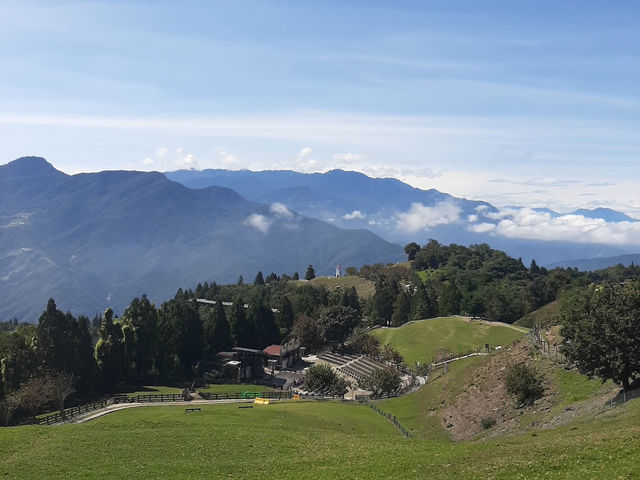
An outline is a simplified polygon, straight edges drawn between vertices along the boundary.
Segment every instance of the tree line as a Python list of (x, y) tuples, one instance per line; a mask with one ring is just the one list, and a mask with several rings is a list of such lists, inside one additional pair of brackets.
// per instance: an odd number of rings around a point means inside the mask
[[(144, 295), (134, 299), (119, 318), (110, 308), (92, 320), (60, 311), (52, 298), (35, 325), (11, 321), (2, 323), (0, 330), (0, 404), (6, 413), (7, 401), (31, 380), (66, 372), (72, 377), (76, 398), (86, 398), (112, 392), (124, 385), (139, 385), (149, 381), (166, 382), (184, 382), (200, 375), (217, 353), (238, 346), (260, 349), (288, 338), (295, 338), (311, 352), (325, 348), (363, 352), (401, 361), (393, 350), (379, 345), (364, 329), (376, 325), (401, 325), (409, 321), (442, 315), (463, 314), (483, 316), (491, 320), (512, 322), (534, 309), (571, 292), (586, 288), (592, 284), (611, 284), (640, 277), (640, 268), (618, 266), (596, 272), (579, 272), (574, 269), (544, 269), (532, 261), (528, 269), (521, 262), (485, 245), (460, 246), (454, 244), (445, 246), (431, 239), (426, 245), (409, 244), (406, 249), (410, 263), (398, 265), (364, 265), (359, 270), (348, 266), (347, 273), (373, 281), (376, 290), (370, 297), (360, 298), (354, 287), (329, 290), (313, 282), (294, 281), (297, 276), (257, 273), (253, 283), (247, 283), (241, 278), (234, 284), (199, 283), (194, 289), (179, 289), (174, 297), (157, 307)], [(623, 312), (624, 307), (599, 295), (597, 303), (608, 302)], [(198, 305), (196, 297), (216, 301), (213, 306)], [(304, 276), (315, 277), (311, 264)], [(598, 376), (601, 370), (584, 366)]]
[[(59, 408), (43, 388), (39, 404), (27, 399), (28, 394), (46, 383), (53, 373), (64, 372), (72, 378), (73, 391), (78, 399), (86, 399), (115, 391), (127, 385), (141, 385), (148, 382), (190, 382), (214, 361), (218, 352), (231, 350), (235, 346), (262, 349), (295, 334), (308, 343), (309, 351), (342, 343), (361, 321), (360, 304), (355, 288), (333, 293), (309, 284), (299, 285), (290, 278), (271, 274), (265, 278), (259, 271), (253, 284), (238, 283), (230, 285), (200, 284), (194, 289), (179, 289), (174, 298), (156, 307), (146, 295), (134, 299), (119, 318), (111, 308), (91, 321), (85, 316), (75, 317), (58, 309), (54, 300), (50, 299), (37, 324), (7, 322), (10, 327), (0, 331), (0, 407), (6, 424), (8, 412), (33, 416), (39, 408)], [(195, 298), (214, 300), (213, 305), (199, 305)], [(222, 302), (231, 302), (231, 306), (224, 307)]]
[(432, 238), (422, 247), (413, 242), (405, 247), (409, 262), (403, 265), (389, 266), (377, 265), (361, 267), (359, 274), (374, 281), (376, 285), (376, 293), (364, 307), (365, 313), (371, 324), (398, 326), (412, 320), (459, 314), (485, 318), (492, 321), (512, 323), (529, 313), (561, 297), (566, 293), (593, 283), (616, 282), (640, 277), (640, 267), (619, 265), (595, 272), (583, 272), (570, 268), (557, 268), (550, 270), (539, 266), (533, 259), (527, 268), (520, 259), (512, 258), (502, 251), (492, 249), (486, 244), (473, 245), (466, 247), (454, 244), (442, 245)]

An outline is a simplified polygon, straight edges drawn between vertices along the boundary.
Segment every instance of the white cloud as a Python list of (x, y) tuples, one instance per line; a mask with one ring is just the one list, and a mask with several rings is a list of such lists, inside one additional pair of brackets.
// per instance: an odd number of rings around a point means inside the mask
[(468, 226), (468, 230), (478, 233), (490, 233), (510, 238), (531, 239), (547, 241), (562, 241), (584, 243), (599, 243), (613, 245), (640, 245), (640, 222), (607, 222), (602, 219), (587, 218), (581, 215), (569, 215), (553, 216), (547, 212), (542, 212), (527, 208), (504, 208), (497, 212), (485, 214), (497, 222), (494, 224), (485, 222)]
[(449, 201), (438, 203), (431, 207), (418, 203), (413, 203), (408, 211), (397, 214), (397, 225), (399, 229), (409, 232), (415, 232), (439, 225), (454, 223), (459, 220), (461, 209), (459, 205)]
[(312, 149), (309, 147), (303, 147), (297, 156), (298, 161), (299, 160), (302, 160), (307, 158), (311, 156), (312, 152)]
[(219, 147), (215, 149), (214, 153), (217, 158), (217, 160), (221, 163), (223, 168), (232, 169), (236, 169), (240, 168), (241, 161), (240, 161), (239, 157), (229, 152), (223, 148)]
[(198, 161), (194, 154), (187, 154), (183, 156), (182, 156), (179, 161), (180, 161), (179, 166), (189, 169), (197, 169), (198, 167)]
[(309, 147), (303, 147), (297, 155), (295, 159), (295, 170), (305, 173), (309, 173), (321, 170), (318, 160), (312, 157), (312, 149)]
[(160, 159), (164, 159), (168, 153), (169, 151), (168, 147), (162, 146), (156, 150), (156, 156)]
[(357, 162), (365, 159), (366, 158), (364, 154), (360, 154), (356, 153), (347, 152), (345, 153), (338, 153), (333, 155), (333, 159), (337, 161), (352, 162)]
[(289, 218), (289, 219), (293, 217), (293, 213), (283, 204), (278, 202), (274, 202), (276, 203), (271, 204), (270, 209), (271, 212), (277, 215), (284, 217)]
[(478, 215), (468, 215), (467, 219), (470, 223), (477, 222), (478, 220)]
[(265, 234), (267, 233), (273, 221), (261, 214), (252, 214), (245, 220), (245, 224), (254, 228)]
[(344, 215), (342, 218), (346, 220), (363, 219), (367, 216), (364, 214), (359, 210), (355, 210), (350, 213)]
[(487, 223), (482, 222), (484, 223), (475, 224), (468, 227), (468, 230), (477, 233), (486, 233), (495, 230), (496, 226), (495, 224)]
[(143, 164), (149, 166), (153, 164), (154, 164), (154, 160), (148, 157), (143, 160), (142, 161)]

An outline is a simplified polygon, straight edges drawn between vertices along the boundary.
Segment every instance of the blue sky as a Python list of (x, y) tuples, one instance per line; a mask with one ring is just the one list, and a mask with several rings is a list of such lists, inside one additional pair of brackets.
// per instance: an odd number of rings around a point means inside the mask
[(336, 167), (359, 170), (372, 175), (398, 177), (414, 185), (506, 205), (548, 206), (559, 210), (604, 205), (640, 215), (640, 4), (635, 1), (558, 1), (279, 2), (40, 2), (1, 0), (0, 15), (0, 164), (29, 153), (43, 156), (68, 173), (109, 169), (171, 170), (182, 167), (209, 168), (288, 168), (306, 171), (322, 171)]

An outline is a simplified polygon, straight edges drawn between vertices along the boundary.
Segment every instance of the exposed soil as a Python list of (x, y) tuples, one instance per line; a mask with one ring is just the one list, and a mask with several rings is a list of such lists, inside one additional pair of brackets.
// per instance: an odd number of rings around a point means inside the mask
[[(474, 378), (450, 404), (442, 406), (442, 424), (455, 441), (477, 437), (486, 437), (523, 432), (537, 429), (554, 427), (568, 422), (586, 414), (598, 415), (604, 412), (619, 392), (619, 387), (612, 387), (603, 391), (598, 395), (586, 401), (575, 403), (565, 408), (555, 408), (559, 403), (557, 391), (552, 380), (553, 369), (564, 367), (553, 364), (549, 358), (543, 357), (536, 362), (537, 369), (542, 378), (545, 391), (543, 397), (535, 402), (532, 406), (516, 408), (514, 401), (507, 393), (504, 384), (507, 367), (512, 364), (533, 361), (530, 344), (526, 338), (499, 353), (486, 358), (480, 365), (475, 366)], [(495, 425), (487, 429), (483, 428), (482, 419), (495, 419)]]

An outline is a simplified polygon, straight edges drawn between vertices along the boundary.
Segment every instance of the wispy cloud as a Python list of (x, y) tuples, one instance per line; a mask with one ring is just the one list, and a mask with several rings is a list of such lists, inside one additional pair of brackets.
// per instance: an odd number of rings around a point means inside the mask
[(363, 160), (367, 157), (363, 154), (348, 152), (343, 153), (338, 153), (333, 155), (333, 159), (337, 161), (345, 162), (349, 163), (350, 162), (358, 162)]
[(245, 221), (245, 225), (252, 227), (264, 234), (267, 233), (273, 221), (264, 215), (260, 214), (251, 214)]
[(288, 218), (289, 219), (293, 218), (293, 214), (284, 204), (277, 202), (271, 204), (270, 208), (270, 212), (282, 217)]
[(439, 71), (479, 71), (488, 70), (495, 67), (493, 65), (474, 62), (463, 62), (441, 61), (435, 60), (431, 61), (421, 60), (413, 58), (403, 58), (399, 56), (388, 56), (374, 55), (351, 53), (353, 54), (333, 54), (315, 55), (310, 57), (319, 60), (342, 61), (351, 63), (355, 62), (376, 65), (384, 65), (396, 67), (401, 67), (418, 70)]

